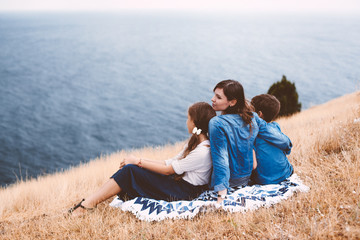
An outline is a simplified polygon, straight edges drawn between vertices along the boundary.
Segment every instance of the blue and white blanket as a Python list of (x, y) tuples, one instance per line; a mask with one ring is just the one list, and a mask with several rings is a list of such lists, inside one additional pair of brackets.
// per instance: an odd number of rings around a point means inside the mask
[(132, 212), (138, 219), (149, 221), (160, 221), (166, 219), (190, 219), (197, 215), (200, 212), (212, 211), (219, 209), (230, 212), (244, 212), (250, 210), (255, 210), (261, 207), (268, 207), (290, 197), (295, 192), (305, 192), (309, 191), (309, 187), (305, 186), (297, 175), (293, 174), (291, 177), (279, 184), (261, 185), (255, 185), (237, 189), (231, 189), (222, 204), (216, 204), (217, 198), (217, 193), (213, 191), (207, 191), (203, 193), (197, 198), (191, 201), (176, 201), (170, 202), (140, 197), (124, 202), (117, 197), (110, 203), (110, 206), (120, 208), (124, 211)]

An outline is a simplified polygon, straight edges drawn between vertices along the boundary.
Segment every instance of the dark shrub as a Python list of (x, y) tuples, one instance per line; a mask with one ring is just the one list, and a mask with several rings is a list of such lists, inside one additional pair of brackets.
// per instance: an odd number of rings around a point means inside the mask
[(291, 82), (287, 80), (285, 75), (283, 75), (282, 80), (271, 85), (267, 93), (273, 95), (280, 101), (281, 105), (280, 111), (278, 116), (286, 116), (300, 111), (301, 109), (301, 103), (298, 102), (298, 94), (296, 90), (295, 83), (291, 83)]

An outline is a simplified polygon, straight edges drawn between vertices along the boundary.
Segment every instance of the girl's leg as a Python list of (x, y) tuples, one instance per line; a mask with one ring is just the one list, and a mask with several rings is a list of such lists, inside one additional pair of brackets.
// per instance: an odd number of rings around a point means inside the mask
[(121, 189), (114, 179), (111, 178), (108, 182), (107, 182), (99, 189), (94, 193), (86, 198), (84, 202), (82, 204), (84, 207), (91, 208), (96, 206), (97, 204), (102, 202), (120, 193)]
[[(96, 206), (98, 204), (110, 198), (111, 197), (116, 195), (120, 193), (121, 189), (118, 184), (117, 184), (113, 178), (112, 178), (107, 182), (99, 189), (94, 193), (87, 197), (82, 203), (82, 205), (86, 208), (92, 208)], [(80, 213), (85, 211), (85, 210), (81, 208), (77, 208), (74, 212), (78, 212), (80, 215)]]

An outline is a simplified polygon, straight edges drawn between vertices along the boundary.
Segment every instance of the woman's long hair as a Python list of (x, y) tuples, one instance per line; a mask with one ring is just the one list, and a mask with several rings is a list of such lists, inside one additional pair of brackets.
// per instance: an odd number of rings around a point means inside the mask
[[(202, 130), (201, 133), (204, 134), (207, 138), (208, 130), (208, 126), (210, 119), (217, 115), (215, 111), (208, 103), (204, 102), (198, 102), (189, 107), (188, 112), (189, 115), (191, 119), (194, 123), (197, 128)], [(183, 157), (184, 158), (192, 151), (197, 147), (200, 142), (200, 138), (198, 134), (193, 134), (190, 138), (188, 142), (188, 145), (184, 152)]]
[(236, 100), (236, 104), (232, 107), (230, 106), (222, 112), (224, 113), (222, 114), (239, 114), (242, 118), (245, 123), (250, 124), (250, 129), (251, 127), (251, 120), (253, 116), (253, 112), (254, 110), (251, 104), (245, 98), (244, 90), (242, 85), (237, 81), (233, 80), (223, 80), (216, 85), (213, 91), (214, 91), (218, 88), (223, 90), (224, 94), (227, 98), (228, 101), (235, 100)]

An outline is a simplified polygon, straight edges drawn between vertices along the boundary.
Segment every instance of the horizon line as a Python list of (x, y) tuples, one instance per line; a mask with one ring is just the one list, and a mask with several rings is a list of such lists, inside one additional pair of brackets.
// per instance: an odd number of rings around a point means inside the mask
[(316, 9), (312, 10), (286, 10), (282, 9), (278, 10), (255, 10), (223, 9), (206, 9), (174, 8), (129, 8), (107, 9), (54, 9), (50, 8), (46, 9), (0, 9), (0, 13), (39, 13), (53, 12), (64, 13), (110, 13), (133, 12), (168, 12), (191, 13), (216, 14), (310, 14), (333, 15), (338, 15), (351, 14), (352, 16), (357, 14), (360, 18), (360, 10), (356, 9), (346, 11), (342, 10), (338, 11), (328, 10), (320, 10)]

